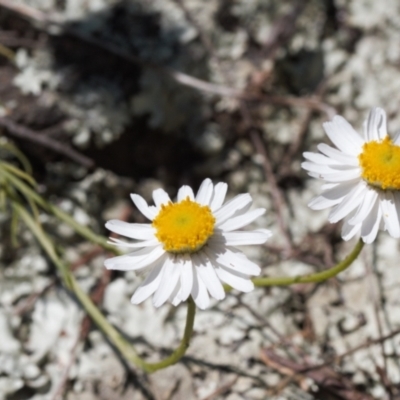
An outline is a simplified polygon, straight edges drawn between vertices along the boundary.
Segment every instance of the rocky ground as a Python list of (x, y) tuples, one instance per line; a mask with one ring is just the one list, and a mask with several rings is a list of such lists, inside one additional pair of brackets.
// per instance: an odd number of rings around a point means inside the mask
[[(400, 3), (393, 0), (306, 0), (302, 1), (224, 0), (0, 0), (0, 127), (3, 138), (18, 145), (32, 163), (40, 194), (72, 215), (80, 223), (106, 236), (105, 221), (112, 218), (141, 222), (139, 213), (129, 201), (129, 193), (139, 193), (149, 200), (153, 189), (163, 186), (173, 197), (182, 183), (197, 187), (205, 177), (229, 183), (229, 196), (249, 191), (256, 205), (268, 210), (254, 225), (272, 230), (274, 235), (266, 245), (243, 250), (263, 267), (263, 274), (272, 276), (304, 274), (330, 267), (350, 252), (356, 242), (342, 243), (339, 226), (327, 223), (327, 212), (315, 212), (306, 207), (309, 200), (319, 192), (321, 184), (301, 171), (302, 151), (316, 150), (316, 143), (327, 141), (321, 124), (339, 112), (359, 129), (371, 106), (381, 106), (387, 111), (390, 131), (400, 129)], [(0, 398), (6, 400), (118, 400), (212, 400), (313, 400), (400, 399), (400, 334), (398, 242), (382, 232), (374, 244), (365, 247), (359, 259), (339, 277), (321, 284), (257, 289), (248, 294), (229, 293), (224, 301), (213, 303), (211, 308), (197, 313), (192, 342), (186, 355), (176, 366), (148, 375), (125, 363), (84, 314), (74, 299), (60, 284), (54, 267), (28, 230), (20, 227), (17, 244), (12, 241), (8, 209), (0, 213)], [(108, 253), (78, 237), (71, 228), (45, 212), (39, 218), (58, 245), (83, 289), (92, 293), (100, 308), (147, 360), (159, 360), (180, 343), (187, 309), (165, 305), (156, 311), (150, 301), (135, 307), (128, 301), (141, 278), (132, 273), (108, 272), (102, 264)]]

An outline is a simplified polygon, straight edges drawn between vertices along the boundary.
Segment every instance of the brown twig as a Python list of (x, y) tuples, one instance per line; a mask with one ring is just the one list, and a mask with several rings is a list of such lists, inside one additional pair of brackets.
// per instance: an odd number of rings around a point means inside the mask
[(42, 12), (26, 5), (19, 3), (14, 0), (0, 0), (0, 5), (4, 8), (8, 9), (25, 17), (29, 19), (32, 19), (40, 23), (48, 23), (48, 17)]
[[(284, 155), (281, 163), (281, 167), (279, 171), (279, 175), (285, 175), (288, 171), (291, 165), (291, 161), (297, 154), (301, 148), (308, 130), (310, 122), (311, 122), (314, 110), (310, 108), (305, 111), (305, 113), (300, 122), (300, 126), (295, 138), (295, 139), (291, 141), (290, 145)], [(326, 88), (326, 81), (323, 81), (318, 87), (314, 94), (315, 98), (321, 100)], [(336, 110), (331, 109), (331, 112), (336, 113)], [(334, 115), (330, 116), (333, 117)]]
[(286, 202), (278, 186), (276, 178), (271, 163), (264, 145), (259, 134), (255, 128), (249, 128), (249, 135), (252, 142), (257, 153), (261, 155), (265, 175), (270, 187), (271, 195), (276, 214), (277, 221), (286, 244), (286, 257), (292, 253), (293, 247), (291, 236), (284, 220), (283, 212), (283, 208)]
[(199, 35), (199, 38), (205, 49), (206, 49), (210, 56), (215, 57), (216, 56), (213, 44), (209, 37), (204, 31), (203, 27), (197, 21), (185, 4), (183, 0), (171, 0), (179, 6), (188, 22), (193, 25), (193, 26), (197, 31)]
[(44, 293), (55, 285), (55, 280), (53, 279), (44, 287), (39, 291), (37, 292), (32, 293), (25, 299), (13, 309), (13, 314), (18, 315), (22, 315), (26, 313), (31, 310), (36, 302)]
[[(378, 258), (376, 254), (376, 247), (374, 247), (374, 261), (372, 265), (372, 271), (375, 277), (376, 277), (377, 285), (379, 300), (385, 322), (387, 327), (390, 332), (393, 328), (387, 308), (385, 306), (385, 289), (382, 280), (382, 276), (377, 267)], [(392, 341), (392, 349), (394, 353), (394, 357), (393, 358), (396, 364), (400, 373), (400, 362), (398, 350), (398, 346), (395, 345), (394, 341)]]
[[(35, 303), (38, 298), (42, 296), (45, 292), (54, 286), (56, 282), (54, 278), (50, 282), (39, 291), (31, 294), (13, 309), (13, 313), (17, 315), (22, 315), (27, 312), (31, 310)], [(71, 271), (75, 271), (80, 267), (87, 264), (94, 258), (99, 255), (104, 253), (104, 249), (96, 245), (92, 250), (82, 255), (79, 259), (74, 262), (70, 264)]]
[[(379, 336), (382, 337), (383, 335), (383, 329), (382, 322), (380, 314), (378, 294), (376, 292), (376, 288), (374, 284), (374, 280), (375, 274), (372, 273), (372, 269), (371, 269), (366, 262), (365, 264), (367, 271), (367, 276), (369, 277), (370, 287), (370, 292), (371, 300), (373, 304), (375, 319), (378, 329)], [(381, 354), (382, 355), (383, 367), (381, 370), (382, 374), (387, 375), (387, 360), (386, 358), (384, 342), (380, 342)]]
[(66, 26), (59, 22), (57, 19), (26, 5), (16, 5), (12, 0), (0, 0), (0, 6), (13, 11), (28, 19), (32, 19), (40, 24), (43, 29), (48, 31), (48, 35), (53, 33), (47, 28), (56, 26), (63, 32), (104, 50), (121, 58), (129, 62), (137, 64), (147, 68), (152, 68), (168, 76), (178, 83), (198, 90), (202, 92), (220, 96), (231, 97), (252, 102), (262, 102), (285, 106), (305, 107), (320, 111), (325, 113), (330, 120), (336, 114), (335, 110), (330, 106), (313, 97), (300, 97), (300, 98), (285, 96), (269, 95), (248, 93), (241, 90), (205, 81), (168, 67), (161, 66), (141, 59), (111, 44), (83, 33), (71, 27)]
[(55, 389), (52, 394), (50, 400), (56, 400), (60, 399), (63, 394), (65, 386), (68, 380), (68, 376), (71, 368), (75, 361), (77, 356), (77, 351), (80, 344), (83, 338), (84, 322), (87, 316), (83, 318), (81, 325), (81, 333), (77, 337), (75, 342), (71, 349), (69, 350), (70, 356), (69, 360), (64, 369)]
[(213, 392), (207, 396), (202, 399), (203, 400), (213, 400), (215, 397), (224, 395), (231, 387), (235, 384), (239, 377), (237, 376), (234, 378), (225, 384), (224, 384), (220, 386)]
[(400, 329), (397, 329), (386, 335), (375, 339), (369, 339), (364, 343), (353, 348), (337, 356), (332, 357), (328, 358), (325, 362), (312, 366), (308, 366), (307, 369), (308, 370), (334, 364), (338, 364), (345, 358), (367, 347), (375, 345), (379, 345), (383, 342), (387, 340), (391, 339), (400, 334)]
[(309, 369), (306, 362), (298, 363), (282, 357), (277, 354), (272, 350), (268, 349), (264, 349), (261, 353), (261, 358), (266, 364), (284, 374), (301, 381), (302, 377), (310, 377), (325, 395), (332, 395), (344, 400), (374, 400), (371, 396), (358, 390), (355, 384), (352, 383), (350, 379), (336, 372), (332, 367), (327, 365), (322, 367)]
[(0, 117), (0, 126), (4, 127), (10, 135), (30, 141), (39, 145), (50, 149), (71, 159), (87, 168), (92, 168), (95, 164), (93, 160), (81, 154), (66, 144), (57, 141), (46, 135), (42, 135), (22, 125), (18, 124), (6, 117)]
[(291, 167), (292, 161), (297, 154), (303, 142), (313, 115), (313, 109), (307, 109), (299, 124), (299, 128), (295, 138), (291, 142), (287, 150), (283, 156), (282, 161), (280, 164), (279, 173), (280, 176), (284, 176), (289, 172)]
[(276, 20), (273, 24), (270, 30), (269, 36), (264, 45), (263, 46), (263, 56), (266, 58), (270, 58), (272, 59), (276, 57), (277, 50), (282, 46), (282, 42), (287, 42), (290, 37), (292, 37), (295, 32), (297, 18), (301, 15), (305, 5), (305, 0), (297, 0), (293, 8), (286, 14)]
[[(51, 399), (52, 400), (56, 400), (64, 394), (66, 383), (67, 385), (68, 379), (69, 371), (75, 361), (77, 355), (76, 351), (80, 342), (85, 340), (90, 331), (92, 324), (91, 318), (87, 315), (82, 319), (80, 335), (77, 340), (71, 351), (71, 357), (63, 372), (61, 379)], [(102, 275), (95, 288), (91, 293), (90, 297), (94, 304), (98, 305), (102, 303), (104, 296), (105, 290), (111, 279), (111, 270), (104, 269)], [(86, 264), (100, 254), (104, 253), (104, 249), (96, 245), (92, 250), (84, 254), (75, 262), (70, 265), (70, 270), (75, 270), (81, 266)], [(130, 207), (125, 207), (121, 213), (120, 220), (126, 221), (129, 215)], [(114, 232), (111, 236), (115, 236)]]
[[(70, 351), (71, 356), (66, 366), (58, 383), (57, 387), (53, 393), (51, 400), (56, 400), (62, 396), (64, 392), (68, 379), (69, 372), (76, 359), (77, 355), (77, 350), (79, 345), (81, 341), (85, 340), (89, 333), (92, 322), (87, 314), (82, 320), (80, 334), (77, 339)], [(106, 287), (109, 282), (111, 274), (110, 271), (105, 269), (101, 278), (96, 287), (90, 296), (92, 300), (96, 305), (100, 304), (102, 300), (104, 295), (104, 291)]]
[(93, 249), (82, 255), (79, 259), (74, 262), (70, 264), (70, 267), (71, 271), (74, 271), (80, 267), (87, 264), (92, 260), (99, 255), (104, 253), (105, 251), (102, 247), (98, 246), (94, 246)]
[(17, 36), (15, 32), (11, 31), (0, 31), (0, 43), (5, 46), (12, 47), (23, 47), (30, 48), (35, 47), (36, 44), (34, 40), (27, 38)]

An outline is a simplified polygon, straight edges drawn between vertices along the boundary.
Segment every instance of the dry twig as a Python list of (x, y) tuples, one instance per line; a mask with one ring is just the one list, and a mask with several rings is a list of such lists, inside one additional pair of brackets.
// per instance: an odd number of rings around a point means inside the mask
[(263, 53), (264, 57), (272, 59), (276, 57), (277, 50), (281, 47), (283, 42), (287, 42), (290, 37), (292, 37), (295, 32), (297, 18), (301, 15), (305, 5), (305, 0), (297, 0), (293, 8), (286, 14), (276, 20), (273, 24), (270, 30), (269, 36), (266, 42), (263, 47)]
[(330, 366), (326, 365), (320, 368), (312, 367), (312, 369), (305, 363), (300, 364), (277, 355), (273, 350), (268, 349), (264, 349), (261, 354), (261, 358), (267, 365), (283, 374), (300, 381), (302, 377), (308, 377), (312, 379), (318, 387), (322, 395), (328, 396), (329, 395), (336, 396), (336, 398), (343, 400), (374, 400), (371, 396), (365, 393), (360, 392), (349, 379), (333, 370)]
[(285, 257), (289, 257), (289, 256), (293, 251), (293, 246), (291, 236), (287, 226), (284, 220), (283, 212), (283, 208), (285, 204), (284, 198), (278, 186), (276, 178), (269, 158), (263, 142), (257, 130), (253, 128), (249, 130), (250, 138), (256, 150), (256, 152), (262, 156), (264, 170), (266, 177), (271, 189), (271, 194), (273, 202), (277, 217), (278, 223), (286, 245), (286, 252)]
[(201, 400), (212, 400), (218, 396), (222, 396), (223, 395), (235, 384), (239, 377), (237, 376), (230, 381), (220, 386), (213, 392)]
[[(76, 359), (77, 355), (77, 351), (80, 343), (86, 338), (89, 333), (92, 322), (87, 314), (83, 319), (81, 325), (81, 330), (73, 346), (70, 351), (71, 356), (68, 362), (65, 367), (60, 380), (57, 386), (52, 395), (51, 400), (56, 400), (60, 398), (63, 394), (65, 390), (65, 387), (68, 381), (69, 372)], [(105, 269), (101, 278), (93, 292), (90, 297), (95, 304), (98, 305), (100, 304), (103, 298), (105, 289), (108, 284), (110, 280), (111, 275), (110, 271)]]
[(57, 141), (46, 135), (42, 135), (22, 125), (18, 124), (6, 117), (0, 117), (0, 126), (4, 127), (10, 135), (16, 137), (24, 139), (50, 149), (71, 159), (87, 168), (91, 168), (94, 167), (94, 161), (73, 149), (68, 145)]
[(29, 6), (16, 4), (10, 0), (0, 0), (0, 6), (17, 13), (24, 17), (34, 21), (50, 34), (54, 31), (48, 28), (56, 26), (58, 30), (104, 50), (121, 58), (129, 62), (137, 64), (145, 68), (152, 68), (170, 77), (178, 83), (198, 90), (205, 93), (222, 96), (231, 97), (252, 102), (263, 102), (277, 105), (286, 106), (305, 107), (320, 111), (325, 113), (330, 120), (336, 113), (334, 108), (314, 97), (300, 97), (300, 98), (285, 96), (257, 94), (248, 93), (241, 90), (208, 82), (189, 75), (171, 68), (166, 67), (145, 61), (111, 44), (83, 33), (71, 27), (65, 26), (53, 16), (48, 15)]

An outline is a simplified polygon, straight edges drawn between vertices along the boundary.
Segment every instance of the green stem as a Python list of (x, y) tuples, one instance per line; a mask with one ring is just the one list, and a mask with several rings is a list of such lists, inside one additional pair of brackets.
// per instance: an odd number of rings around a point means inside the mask
[(252, 279), (254, 285), (259, 287), (268, 286), (285, 286), (294, 284), (299, 283), (318, 283), (324, 281), (337, 275), (349, 267), (353, 263), (360, 253), (365, 243), (360, 239), (352, 251), (344, 260), (340, 262), (335, 266), (329, 269), (322, 272), (302, 276), (286, 277), (264, 277), (256, 278)]
[(40, 226), (20, 204), (14, 202), (13, 206), (15, 210), (26, 224), (60, 272), (62, 280), (67, 289), (74, 293), (86, 312), (99, 328), (125, 359), (141, 368), (145, 371), (151, 373), (177, 363), (185, 353), (189, 345), (192, 334), (195, 314), (195, 305), (191, 297), (188, 301), (188, 309), (185, 328), (184, 335), (178, 348), (167, 358), (157, 363), (148, 363), (141, 359), (132, 345), (111, 325), (85, 292), (80, 287), (65, 263), (64, 264), (57, 254), (52, 243)]
[(79, 235), (113, 253), (118, 255), (122, 253), (113, 245), (107, 242), (107, 239), (100, 235), (96, 234), (89, 229), (75, 221), (70, 215), (59, 208), (47, 202), (31, 188), (3, 167), (2, 168), (2, 172), (11, 183), (27, 198), (32, 200), (45, 210), (51, 213), (74, 229)]
[(191, 337), (193, 332), (193, 328), (195, 316), (196, 307), (194, 302), (191, 296), (188, 300), (188, 308), (186, 320), (186, 324), (183, 337), (179, 346), (170, 356), (163, 360), (159, 362), (146, 365), (146, 371), (151, 373), (161, 369), (165, 368), (178, 362), (182, 357), (186, 351), (189, 346)]
[(22, 165), (22, 166), (26, 173), (27, 173), (32, 176), (32, 167), (27, 157), (15, 146), (13, 144), (2, 138), (0, 142), (0, 148), (4, 149), (12, 154), (19, 160)]

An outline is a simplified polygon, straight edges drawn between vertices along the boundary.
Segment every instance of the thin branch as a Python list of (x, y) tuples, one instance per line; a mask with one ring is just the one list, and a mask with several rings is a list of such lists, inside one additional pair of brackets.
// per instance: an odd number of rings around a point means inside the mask
[(51, 35), (53, 30), (48, 29), (55, 26), (59, 28), (59, 31), (63, 32), (104, 50), (121, 58), (129, 62), (141, 65), (142, 67), (154, 69), (170, 77), (178, 83), (198, 90), (202, 92), (225, 97), (231, 97), (252, 102), (262, 102), (279, 105), (310, 108), (325, 113), (329, 120), (337, 113), (334, 108), (324, 103), (319, 99), (315, 97), (299, 97), (301, 98), (249, 93), (241, 90), (205, 81), (168, 67), (142, 60), (126, 51), (116, 47), (112, 44), (83, 33), (71, 27), (64, 25), (54, 17), (48, 15), (31, 7), (24, 5), (16, 5), (12, 0), (0, 0), (0, 6), (13, 11), (26, 18), (33, 20), (41, 25), (41, 28)]
[(36, 42), (32, 39), (23, 37), (19, 37), (14, 31), (2, 30), (0, 30), (0, 42), (3, 46), (12, 47), (23, 47), (32, 48), (36, 46)]
[(0, 55), (8, 59), (9, 61), (14, 62), (15, 56), (15, 55), (14, 51), (13, 51), (4, 45), (0, 43)]
[(0, 0), (0, 6), (8, 9), (25, 17), (26, 18), (35, 20), (37, 22), (48, 23), (48, 17), (44, 13), (29, 6), (19, 3), (14, 0)]
[(337, 356), (329, 357), (325, 362), (311, 366), (307, 367), (306, 370), (316, 369), (334, 364), (339, 364), (345, 358), (365, 348), (376, 345), (380, 345), (384, 342), (395, 337), (395, 336), (400, 335), (400, 328), (395, 330), (388, 334), (375, 339), (369, 339), (364, 343), (357, 346)]
[(225, 395), (236, 382), (238, 380), (239, 376), (237, 376), (227, 383), (224, 384), (220, 386), (213, 392), (201, 400), (212, 400), (219, 396), (221, 396)]
[[(291, 162), (295, 157), (301, 148), (307, 133), (313, 114), (314, 109), (310, 108), (306, 110), (304, 115), (299, 123), (300, 127), (296, 136), (292, 142), (283, 156), (282, 161), (280, 164), (279, 174), (281, 176), (290, 171)], [(322, 81), (318, 86), (314, 94), (315, 98), (321, 100), (326, 88), (326, 81)], [(331, 119), (335, 115), (336, 111), (331, 109), (327, 115)]]
[(345, 400), (373, 400), (372, 396), (359, 390), (355, 384), (347, 377), (337, 372), (330, 366), (325, 366), (318, 368), (309, 369), (307, 364), (303, 361), (297, 363), (280, 356), (273, 351), (265, 348), (261, 353), (261, 358), (264, 363), (274, 369), (278, 370), (279, 372), (301, 381), (303, 377), (311, 378), (314, 382), (326, 396), (330, 395), (335, 398), (339, 398)]
[[(82, 318), (80, 332), (76, 339), (76, 340), (69, 352), (71, 356), (66, 365), (59, 381), (51, 397), (51, 400), (56, 400), (62, 397), (65, 391), (65, 386), (67, 385), (69, 377), (69, 373), (71, 368), (75, 362), (77, 357), (77, 351), (80, 343), (86, 339), (90, 331), (91, 321), (88, 315), (87, 315)], [(103, 274), (96, 287), (90, 296), (91, 300), (98, 306), (102, 302), (104, 295), (105, 289), (109, 282), (111, 276), (110, 271), (104, 270)]]
[[(388, 310), (385, 306), (385, 300), (384, 295), (385, 291), (381, 277), (379, 273), (376, 268), (375, 262), (372, 267), (373, 268), (373, 272), (376, 278), (378, 285), (379, 295), (381, 307), (384, 319), (387, 327), (390, 332), (393, 331), (393, 326), (391, 322)], [(396, 364), (396, 365), (400, 373), (400, 366), (399, 351), (398, 347), (394, 341), (395, 340), (391, 340), (392, 350), (394, 354), (393, 360)]]
[(199, 38), (205, 49), (206, 49), (210, 56), (216, 58), (215, 50), (212, 42), (209, 36), (205, 32), (201, 25), (192, 14), (186, 5), (185, 6), (184, 0), (171, 0), (176, 4), (177, 4), (182, 11), (186, 19), (198, 32)]
[(13, 310), (13, 314), (16, 315), (21, 316), (23, 315), (32, 309), (37, 300), (47, 291), (55, 285), (55, 279), (52, 279), (46, 286), (37, 292), (32, 293), (22, 302), (16, 306)]
[(249, 134), (252, 142), (257, 153), (261, 155), (263, 159), (263, 166), (266, 178), (271, 190), (270, 190), (273, 203), (276, 213), (277, 221), (284, 239), (286, 243), (286, 248), (287, 256), (293, 252), (293, 246), (291, 236), (288, 228), (285, 222), (283, 214), (283, 208), (285, 204), (285, 200), (282, 194), (278, 185), (273, 171), (272, 166), (263, 142), (258, 132), (254, 129), (250, 129)]
[[(376, 323), (378, 330), (379, 336), (382, 337), (383, 335), (383, 329), (379, 306), (379, 301), (378, 297), (377, 288), (374, 281), (377, 275), (372, 271), (372, 267), (368, 264), (370, 263), (365, 263), (366, 272), (369, 279), (370, 290), (369, 290), (371, 301), (373, 305), (374, 314)], [(383, 365), (383, 373), (387, 376), (388, 369), (386, 356), (384, 342), (380, 342), (380, 347)], [(375, 259), (371, 262), (375, 263)]]
[(46, 135), (42, 135), (22, 125), (18, 124), (6, 117), (0, 117), (0, 126), (5, 127), (8, 133), (12, 136), (24, 139), (50, 149), (71, 159), (87, 168), (92, 168), (95, 164), (93, 160), (81, 154), (66, 144), (57, 141)]
[(69, 374), (72, 367), (76, 360), (78, 348), (81, 342), (83, 334), (84, 329), (84, 321), (89, 317), (85, 316), (81, 324), (81, 333), (77, 337), (72, 347), (69, 351), (70, 357), (64, 369), (58, 382), (56, 387), (51, 395), (50, 400), (57, 400), (61, 399), (65, 390), (65, 387), (68, 381)]
[(276, 20), (273, 24), (270, 30), (269, 37), (263, 45), (263, 54), (264, 58), (268, 58), (272, 59), (276, 57), (277, 50), (281, 47), (283, 43), (288, 41), (292, 37), (295, 32), (296, 24), (298, 18), (301, 14), (305, 6), (305, 0), (297, 0), (294, 7), (286, 14)]

